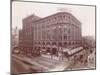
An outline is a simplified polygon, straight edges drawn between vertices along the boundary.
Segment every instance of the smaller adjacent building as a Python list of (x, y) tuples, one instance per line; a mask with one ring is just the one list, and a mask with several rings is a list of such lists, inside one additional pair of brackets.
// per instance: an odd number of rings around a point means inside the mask
[(12, 40), (11, 39), (12, 43), (10, 44), (12, 44), (12, 48), (13, 52), (16, 50), (18, 50), (19, 38), (19, 31), (17, 27), (16, 26), (13, 30), (12, 28), (12, 35), (11, 33), (12, 37), (11, 36)]

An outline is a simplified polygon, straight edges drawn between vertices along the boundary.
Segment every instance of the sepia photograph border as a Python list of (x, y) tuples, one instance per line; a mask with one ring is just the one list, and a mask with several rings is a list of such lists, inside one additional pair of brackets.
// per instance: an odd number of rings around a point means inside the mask
[(76, 69), (72, 70), (74, 69), (70, 70), (59, 71), (55, 71), (41, 72), (34, 72), (30, 73), (32, 72), (28, 73), (20, 73), (23, 74), (29, 74), (42, 73), (47, 73), (60, 72), (64, 72), (77, 71), (91, 70), (96, 70), (97, 68), (97, 63), (96, 65), (97, 61), (97, 57), (96, 59), (97, 55), (97, 33), (96, 35), (97, 31), (96, 33), (97, 25), (96, 27), (97, 23), (97, 19), (96, 21), (97, 17), (96, 18), (97, 14), (97, 6), (95, 5), (79, 4), (75, 4), (67, 3), (63, 3), (49, 2), (35, 1), (28, 1), (24, 0), (26, 1), (22, 0), (10, 0), (10, 74), (13, 75), (18, 75), (16, 74), (12, 74), (11, 72), (11, 68), (12, 64), (11, 66), (12, 62), (11, 64), (12, 55), (11, 57), (12, 53), (11, 50), (12, 52), (12, 7), (13, 9), (12, 4), (14, 1), (19, 2), (27, 2), (40, 3), (53, 4), (65, 5), (69, 5), (82, 6), (86, 6), (95, 7), (95, 41), (96, 45), (95, 49), (96, 53), (95, 58), (95, 68), (83, 69)]

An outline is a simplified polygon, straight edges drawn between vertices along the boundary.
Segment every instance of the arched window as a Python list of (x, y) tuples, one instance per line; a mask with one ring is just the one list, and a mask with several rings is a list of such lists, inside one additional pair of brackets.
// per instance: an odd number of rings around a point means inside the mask
[(67, 35), (64, 35), (64, 40), (67, 40)]
[(54, 45), (56, 45), (56, 42), (51, 43)]
[(45, 42), (41, 43), (44, 45), (45, 45)]
[(62, 44), (63, 43), (59, 42), (59, 46), (62, 46)]
[(64, 42), (64, 45), (67, 45), (67, 42)]

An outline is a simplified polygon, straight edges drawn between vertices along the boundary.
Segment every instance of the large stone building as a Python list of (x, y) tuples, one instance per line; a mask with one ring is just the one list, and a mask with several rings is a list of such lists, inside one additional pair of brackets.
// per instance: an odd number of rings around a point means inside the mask
[(23, 19), (23, 27), (21, 31), (20, 29), (19, 36), (19, 45), (21, 52), (23, 52), (25, 54), (40, 54), (41, 50), (46, 50), (47, 52), (51, 52), (52, 54), (56, 54), (58, 53), (60, 48), (64, 48), (68, 47), (72, 45), (77, 45), (75, 44), (79, 45), (81, 42), (81, 24), (79, 20), (74, 17), (71, 13), (65, 12), (58, 12), (58, 13), (42, 18), (39, 17), (34, 15), (29, 16)]

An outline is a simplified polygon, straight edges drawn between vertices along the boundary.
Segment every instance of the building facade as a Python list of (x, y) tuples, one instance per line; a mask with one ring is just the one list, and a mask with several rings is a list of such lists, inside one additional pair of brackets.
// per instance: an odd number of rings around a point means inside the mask
[(81, 38), (82, 40), (81, 31), (81, 24), (79, 20), (74, 17), (71, 13), (65, 12), (59, 12), (57, 13), (43, 18), (37, 17), (39, 16), (32, 15), (23, 19), (23, 27), (21, 31), (20, 29), (19, 36), (19, 46), (21, 51), (26, 54), (31, 54), (29, 53), (36, 54), (40, 54), (41, 50), (44, 50), (53, 54), (58, 54), (58, 53), (60, 49), (60, 48), (64, 48), (68, 47), (72, 45), (81, 44)]
[(12, 39), (11, 42), (12, 40), (11, 44), (12, 48), (12, 52), (13, 52), (18, 48), (19, 40), (19, 31), (17, 27), (13, 28), (12, 29), (12, 35), (11, 33), (12, 37), (11, 37)]

